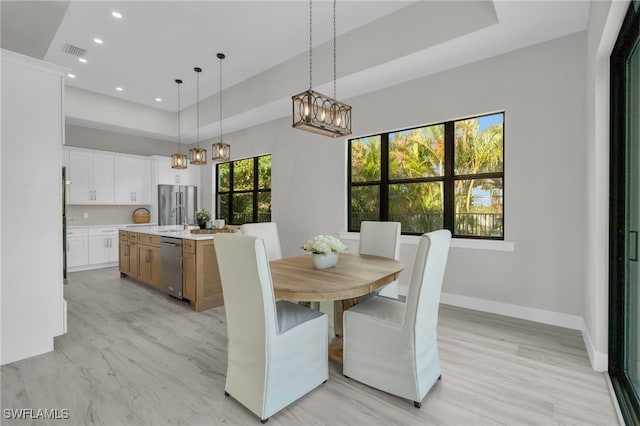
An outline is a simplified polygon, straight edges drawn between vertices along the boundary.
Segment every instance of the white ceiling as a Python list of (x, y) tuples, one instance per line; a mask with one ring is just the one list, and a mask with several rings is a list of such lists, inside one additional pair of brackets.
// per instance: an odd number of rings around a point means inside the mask
[[(176, 77), (186, 81), (181, 87), (183, 116), (189, 117), (189, 107), (196, 101), (194, 65), (204, 69), (200, 77), (201, 118), (200, 139), (216, 136), (217, 132), (219, 63), (215, 53), (224, 52), (223, 79), (225, 110), (224, 133), (290, 115), (290, 96), (308, 88), (308, 2), (304, 0), (276, 1), (129, 1), (13, 2), (2, 0), (2, 46), (30, 55), (36, 43), (47, 44), (44, 60), (70, 68), (77, 78), (67, 80), (67, 85), (102, 95), (94, 97), (98, 103), (107, 96), (110, 105), (120, 99), (131, 116), (130, 102), (136, 104), (148, 115), (157, 110), (156, 121), (166, 121), (166, 114), (177, 111)], [(343, 100), (372, 91), (587, 29), (589, 1), (417, 1), (339, 0), (337, 4), (338, 48), (338, 97)], [(332, 1), (317, 0), (313, 2), (314, 89), (332, 94)], [(174, 126), (139, 126), (129, 117), (107, 122), (97, 110), (93, 116), (85, 114), (81, 105), (73, 105), (67, 118), (70, 123), (143, 135), (169, 140), (175, 138)], [(87, 64), (78, 63), (77, 58), (61, 52), (66, 43), (86, 49)], [(54, 3), (66, 13), (46, 13), (44, 7)], [(23, 6), (37, 4), (40, 16)], [(52, 39), (49, 33), (56, 20), (60, 24)], [(114, 9), (124, 14), (120, 21), (111, 16)], [(93, 42), (94, 36), (104, 39), (102, 46)], [(187, 131), (184, 140), (193, 139), (194, 131)], [(48, 29), (39, 39), (24, 34), (37, 34)], [(116, 85), (125, 89), (117, 93)], [(75, 96), (67, 96), (71, 104)]]
[[(219, 51), (227, 55), (223, 65), (223, 86), (228, 87), (247, 79), (308, 50), (309, 42), (308, 1), (137, 1), (109, 2), (72, 1), (45, 56), (45, 60), (72, 69), (77, 78), (68, 81), (69, 85), (153, 107), (175, 112), (177, 108), (175, 78), (182, 78), (183, 107), (195, 103), (195, 73), (192, 69), (197, 66), (203, 69), (200, 79), (200, 97), (208, 97), (219, 91), (219, 61), (216, 56)], [(382, 1), (366, 2), (342, 1), (337, 3), (338, 35), (362, 26), (411, 3), (406, 1)], [(313, 43), (318, 45), (332, 38), (332, 1), (316, 1), (313, 5), (314, 26)], [(87, 64), (78, 63), (77, 58), (62, 51), (67, 43), (86, 49)], [(120, 11), (123, 19), (112, 18), (111, 11)], [(94, 37), (100, 37), (105, 43), (100, 45), (93, 42)], [(115, 92), (116, 85), (123, 88), (123, 92)], [(163, 98), (162, 104), (155, 102), (156, 97)]]

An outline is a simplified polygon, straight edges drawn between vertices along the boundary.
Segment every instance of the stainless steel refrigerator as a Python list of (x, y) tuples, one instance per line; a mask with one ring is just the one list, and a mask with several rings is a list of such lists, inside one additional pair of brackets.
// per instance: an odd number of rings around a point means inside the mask
[(198, 224), (195, 215), (197, 209), (197, 187), (193, 186), (177, 185), (158, 185), (158, 225), (180, 225), (186, 223), (191, 225)]

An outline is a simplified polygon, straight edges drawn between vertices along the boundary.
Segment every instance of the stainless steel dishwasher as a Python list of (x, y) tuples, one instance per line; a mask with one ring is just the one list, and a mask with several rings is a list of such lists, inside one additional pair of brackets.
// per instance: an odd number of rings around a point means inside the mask
[(182, 300), (183, 289), (182, 264), (182, 239), (178, 238), (168, 237), (163, 236), (161, 240), (162, 280), (162, 289), (168, 294)]

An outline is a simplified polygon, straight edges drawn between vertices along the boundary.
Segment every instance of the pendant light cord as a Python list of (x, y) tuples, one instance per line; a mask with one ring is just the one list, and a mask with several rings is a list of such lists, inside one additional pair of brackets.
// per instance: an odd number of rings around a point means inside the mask
[(313, 90), (312, 89), (312, 0), (309, 0), (309, 91)]
[(178, 153), (181, 154), (181, 137), (180, 116), (180, 108), (181, 110), (180, 101), (180, 84), (183, 82), (180, 80), (176, 80), (176, 83), (178, 83), (178, 127), (178, 139), (177, 137), (178, 143)]
[(220, 67), (219, 86), (220, 90), (219, 97), (219, 122), (220, 140), (221, 144), (223, 139), (222, 134), (222, 119), (223, 115), (222, 104), (223, 106), (222, 99), (222, 60), (223, 60), (225, 56), (221, 54), (217, 54), (220, 61)]
[(196, 116), (197, 136), (197, 147), (200, 148), (199, 141), (199, 119), (200, 115), (199, 110), (199, 77), (200, 73), (199, 68), (196, 68), (196, 74), (197, 80), (196, 78), (197, 85), (197, 89), (196, 87), (197, 93)]
[(337, 100), (336, 93), (336, 84), (337, 68), (336, 63), (337, 65), (336, 44), (336, 0), (334, 0), (333, 3), (333, 78), (334, 76), (333, 83), (333, 98)]
[[(333, 2), (333, 78), (333, 96), (336, 100), (337, 92), (336, 88), (337, 72), (337, 43), (336, 20), (336, 5), (337, 1), (335, 0)], [(309, 90), (312, 91), (312, 49), (313, 51), (312, 42), (312, 0), (310, 0), (309, 3)]]

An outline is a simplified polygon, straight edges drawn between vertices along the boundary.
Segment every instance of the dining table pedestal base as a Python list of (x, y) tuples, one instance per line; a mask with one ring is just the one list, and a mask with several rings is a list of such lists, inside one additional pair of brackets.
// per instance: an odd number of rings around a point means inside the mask
[(343, 363), (343, 337), (338, 337), (333, 341), (329, 344), (328, 351), (328, 358), (339, 363)]
[[(274, 292), (276, 299), (290, 300), (301, 302), (311, 302), (310, 306), (322, 301), (341, 301), (343, 311), (357, 303), (357, 298), (371, 293), (387, 284), (397, 280), (404, 266), (401, 262), (388, 258), (370, 255), (343, 253), (335, 267), (326, 269), (315, 269), (311, 255), (302, 255), (270, 261), (270, 267)], [(329, 344), (329, 358), (342, 364), (343, 356), (343, 341), (340, 337)], [(341, 323), (335, 330), (341, 332)]]

